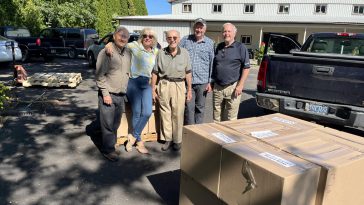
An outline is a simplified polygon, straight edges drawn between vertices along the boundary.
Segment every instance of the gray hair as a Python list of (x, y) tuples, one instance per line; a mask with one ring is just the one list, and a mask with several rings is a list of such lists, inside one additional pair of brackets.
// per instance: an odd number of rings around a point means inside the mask
[(166, 37), (168, 37), (168, 35), (172, 32), (176, 32), (179, 38), (180, 36), (180, 32), (176, 30), (168, 30), (166, 33)]
[(157, 36), (155, 31), (150, 28), (145, 28), (141, 30), (139, 39), (138, 40), (139, 43), (142, 43), (143, 35), (149, 33), (152, 35), (153, 35), (153, 47), (156, 47), (158, 42)]
[(235, 34), (237, 33), (237, 29), (235, 25), (231, 23), (228, 22), (228, 23), (223, 24), (222, 29), (223, 31), (226, 25), (227, 27), (228, 25), (232, 26), (233, 30)]
[(126, 27), (122, 26), (119, 26), (115, 29), (114, 34), (121, 32), (126, 35), (128, 36), (126, 37), (130, 37), (130, 36), (129, 32)]

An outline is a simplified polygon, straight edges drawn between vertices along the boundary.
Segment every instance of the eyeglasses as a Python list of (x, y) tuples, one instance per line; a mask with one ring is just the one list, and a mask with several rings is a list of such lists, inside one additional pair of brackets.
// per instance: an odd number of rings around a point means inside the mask
[(129, 38), (129, 35), (123, 34), (119, 34), (120, 38), (123, 39), (124, 39), (124, 40)]
[(153, 39), (155, 37), (153, 35), (149, 35), (143, 34), (142, 37), (145, 38)]
[(172, 36), (174, 37), (167, 37), (167, 40), (172, 40), (172, 39), (176, 41), (178, 38), (177, 36)]

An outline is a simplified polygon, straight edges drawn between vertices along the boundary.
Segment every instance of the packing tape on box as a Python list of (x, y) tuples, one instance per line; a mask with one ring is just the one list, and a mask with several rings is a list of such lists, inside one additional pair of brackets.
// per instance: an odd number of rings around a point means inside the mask
[(253, 189), (257, 188), (257, 186), (253, 173), (247, 160), (245, 160), (242, 166), (242, 174), (245, 179), (246, 179), (247, 185), (242, 193), (243, 194), (244, 194), (249, 191)]

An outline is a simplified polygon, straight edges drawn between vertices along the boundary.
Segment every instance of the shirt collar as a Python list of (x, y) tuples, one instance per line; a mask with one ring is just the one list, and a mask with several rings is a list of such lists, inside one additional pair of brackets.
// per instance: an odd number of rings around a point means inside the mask
[[(190, 40), (191, 39), (196, 42), (197, 42), (196, 36), (193, 34), (191, 34), (190, 36)], [(204, 36), (200, 42), (205, 42), (205, 36)]]
[(121, 56), (123, 54), (125, 50), (125, 46), (121, 48), (117, 47), (115, 43), (113, 43), (114, 48)]
[[(167, 55), (171, 55), (170, 51), (168, 46), (163, 49)], [(181, 51), (180, 47), (178, 45), (177, 48), (177, 54), (175, 55), (180, 55)]]
[[(235, 41), (230, 45), (226, 47), (235, 47), (235, 45), (237, 41), (233, 40)], [(225, 43), (224, 44), (225, 46)]]

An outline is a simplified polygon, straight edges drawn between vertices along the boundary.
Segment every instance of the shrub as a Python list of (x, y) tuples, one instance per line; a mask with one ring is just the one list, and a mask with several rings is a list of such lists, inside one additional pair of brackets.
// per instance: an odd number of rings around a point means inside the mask
[(1, 83), (0, 84), (0, 110), (4, 109), (4, 106), (9, 99), (9, 93), (10, 89), (6, 86)]

